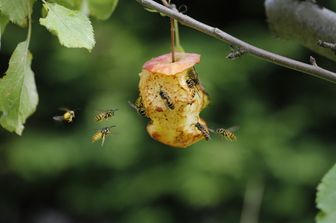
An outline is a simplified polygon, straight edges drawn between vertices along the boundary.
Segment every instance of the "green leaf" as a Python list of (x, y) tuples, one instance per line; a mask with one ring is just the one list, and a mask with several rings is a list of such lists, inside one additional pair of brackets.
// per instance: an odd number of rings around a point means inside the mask
[(88, 17), (80, 13), (79, 11), (71, 10), (55, 3), (45, 3), (44, 6), (48, 11), (47, 17), (43, 18), (40, 18), (40, 24), (46, 27), (48, 30), (57, 35), (60, 42), (63, 45), (70, 48), (85, 48), (91, 51), (95, 44), (95, 42), (92, 25)]
[(320, 213), (318, 214), (316, 219), (317, 223), (335, 223), (336, 221), (336, 164), (324, 177), (318, 187), (317, 200), (317, 206), (320, 210)]
[(57, 3), (71, 9), (79, 9), (81, 5), (81, 0), (52, 0), (47, 2), (52, 2)]
[(118, 0), (88, 0), (90, 13), (92, 15), (99, 19), (104, 20), (108, 19), (111, 15), (115, 9), (118, 3)]
[(23, 42), (19, 43), (10, 59), (8, 69), (5, 76), (0, 81), (0, 110), (2, 114), (0, 118), (0, 124), (6, 129), (10, 131), (14, 131), (21, 136), (24, 127), (23, 125), (28, 117), (34, 112), (38, 103), (38, 97), (34, 78), (34, 74), (31, 67), (32, 56), (28, 49), (28, 40)]
[(0, 0), (0, 11), (9, 18), (10, 21), (21, 26), (26, 26), (27, 24), (27, 20), (29, 12), (33, 11), (32, 10), (34, 0), (29, 0), (31, 1), (25, 0)]

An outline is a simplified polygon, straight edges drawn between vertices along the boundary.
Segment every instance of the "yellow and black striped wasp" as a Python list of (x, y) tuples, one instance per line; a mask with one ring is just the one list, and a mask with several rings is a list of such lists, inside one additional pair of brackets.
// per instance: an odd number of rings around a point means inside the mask
[(226, 129), (224, 128), (218, 128), (215, 130), (209, 130), (216, 133), (220, 135), (226, 139), (228, 141), (236, 141), (237, 139), (236, 134), (235, 136), (234, 132), (238, 131), (240, 127), (238, 126), (233, 126), (231, 127)]
[(172, 100), (167, 93), (168, 92), (166, 92), (161, 89), (159, 92), (160, 97), (163, 99), (167, 107), (172, 110), (175, 109), (175, 106)]
[(206, 141), (210, 140), (211, 138), (209, 131), (207, 130), (205, 126), (204, 126), (198, 122), (195, 124), (195, 127), (201, 132), (204, 137)]
[(198, 75), (195, 68), (193, 66), (192, 68), (188, 70), (187, 75), (186, 83), (188, 87), (189, 88), (194, 90), (194, 91), (193, 98), (196, 92), (198, 96), (200, 96), (199, 93), (202, 88)]
[(73, 121), (75, 117), (75, 110), (71, 110), (67, 108), (59, 108), (59, 110), (64, 111), (64, 114), (60, 116), (53, 116), (53, 120), (61, 122), (64, 122), (62, 121), (69, 123), (73, 122)]
[(117, 109), (108, 109), (110, 110), (105, 110), (98, 113), (95, 117), (95, 121), (98, 122), (104, 120), (106, 120), (111, 117), (114, 116), (115, 112), (119, 110)]
[(100, 130), (96, 132), (92, 137), (92, 142), (96, 142), (98, 140), (102, 139), (101, 147), (102, 146), (104, 145), (104, 143), (106, 136), (112, 133), (111, 131), (111, 127), (112, 128), (117, 126), (113, 125), (112, 126), (106, 127), (99, 129)]
[(148, 117), (146, 113), (146, 110), (144, 106), (142, 101), (142, 97), (140, 96), (136, 99), (135, 103), (133, 103), (129, 101), (128, 102), (131, 107), (135, 109), (138, 113), (139, 114), (143, 117), (145, 118), (149, 118)]

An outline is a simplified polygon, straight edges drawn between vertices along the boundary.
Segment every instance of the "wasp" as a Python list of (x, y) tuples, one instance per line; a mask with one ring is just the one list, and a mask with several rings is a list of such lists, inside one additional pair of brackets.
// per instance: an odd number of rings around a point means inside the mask
[(226, 58), (233, 60), (238, 58), (242, 56), (246, 53), (246, 50), (243, 48), (237, 47), (236, 49), (235, 47), (231, 45), (231, 51), (227, 56)]
[(105, 137), (110, 134), (111, 134), (111, 128), (115, 127), (114, 125), (112, 126), (102, 128), (98, 131), (92, 136), (92, 142), (96, 142), (98, 140), (102, 139), (101, 147), (102, 146), (104, 145)]
[(216, 133), (222, 136), (228, 141), (236, 141), (237, 139), (236, 135), (233, 133), (240, 129), (240, 127), (238, 126), (233, 126), (231, 127), (226, 129), (224, 128), (219, 128), (215, 130)]
[(160, 90), (159, 94), (162, 99), (164, 100), (167, 107), (172, 110), (176, 107), (175, 106), (173, 102), (166, 92), (162, 90)]
[(139, 114), (143, 117), (146, 118), (148, 118), (146, 111), (146, 110), (143, 104), (142, 97), (140, 96), (136, 99), (135, 103), (133, 103), (129, 101), (128, 102), (131, 107), (135, 109), (138, 113)]
[(187, 77), (186, 82), (187, 86), (191, 89), (194, 89), (194, 92), (193, 97), (194, 97), (196, 92), (199, 97), (199, 93), (200, 89), (199, 90), (200, 83), (197, 72), (196, 71), (194, 67), (190, 69), (187, 73)]
[(55, 116), (52, 118), (56, 121), (64, 121), (70, 123), (72, 122), (75, 117), (75, 110), (71, 110), (66, 108), (60, 108), (59, 110), (66, 112), (61, 116)]
[(204, 126), (198, 122), (195, 124), (195, 126), (202, 134), (207, 141), (211, 139), (209, 131), (207, 130), (205, 126)]
[(102, 111), (95, 116), (95, 118), (96, 122), (100, 121), (105, 120), (113, 116), (114, 116), (115, 112), (119, 110), (117, 109), (111, 109), (103, 111)]

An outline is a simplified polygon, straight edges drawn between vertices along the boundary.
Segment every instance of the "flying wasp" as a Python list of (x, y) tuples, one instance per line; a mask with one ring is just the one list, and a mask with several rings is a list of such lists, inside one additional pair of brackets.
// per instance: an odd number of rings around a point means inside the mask
[(102, 111), (95, 116), (95, 120), (96, 122), (100, 121), (105, 120), (113, 116), (114, 116), (115, 112), (119, 110), (117, 109), (108, 109), (110, 110), (106, 110)]
[(226, 129), (224, 128), (219, 128), (214, 131), (215, 130), (210, 130), (214, 132), (215, 132), (220, 135), (224, 137), (227, 141), (236, 141), (237, 139), (236, 135), (233, 133), (240, 129), (240, 127), (238, 126), (233, 126), (231, 127)]
[(160, 97), (164, 100), (167, 107), (172, 110), (176, 107), (175, 106), (173, 102), (166, 92), (161, 89), (159, 93)]
[(205, 126), (204, 126), (198, 122), (195, 124), (195, 126), (202, 134), (207, 141), (211, 139), (209, 131), (207, 130)]
[(96, 142), (98, 140), (102, 139), (101, 147), (102, 146), (104, 145), (105, 137), (110, 134), (111, 134), (111, 128), (115, 127), (114, 125), (112, 126), (102, 128), (98, 131), (92, 136), (92, 142)]
[(61, 116), (53, 116), (53, 119), (56, 121), (62, 122), (63, 121), (69, 123), (71, 123), (75, 117), (75, 110), (71, 110), (67, 108), (60, 108), (59, 110), (66, 112)]
[(146, 110), (143, 104), (142, 97), (140, 96), (136, 99), (135, 103), (133, 103), (129, 101), (128, 102), (131, 107), (135, 109), (138, 113), (139, 114), (143, 117), (145, 118), (149, 118), (148, 117), (146, 113)]

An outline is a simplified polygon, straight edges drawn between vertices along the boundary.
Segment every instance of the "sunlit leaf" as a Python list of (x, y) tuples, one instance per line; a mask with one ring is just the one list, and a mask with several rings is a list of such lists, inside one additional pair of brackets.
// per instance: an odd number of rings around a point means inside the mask
[(44, 6), (48, 11), (47, 17), (43, 18), (40, 18), (40, 24), (46, 27), (50, 31), (55, 34), (56, 34), (61, 44), (67, 47), (72, 48), (85, 48), (90, 51), (94, 46), (95, 42), (92, 25), (88, 17), (84, 15), (79, 11), (71, 10), (55, 3), (45, 3)]
[(317, 217), (316, 219), (318, 223), (335, 223), (336, 221), (336, 165), (323, 177), (322, 181), (318, 187), (317, 200), (317, 206), (320, 210), (320, 212)]
[(75, 9), (79, 10), (80, 8), (81, 2), (83, 1), (79, 0), (51, 0), (47, 2), (57, 3), (71, 9)]
[(31, 69), (32, 56), (28, 49), (28, 41), (26, 41), (18, 44), (10, 59), (8, 69), (5, 76), (0, 81), (0, 110), (2, 114), (0, 118), (0, 125), (9, 131), (14, 131), (21, 136), (24, 127), (23, 125), (28, 117), (34, 112), (38, 103), (38, 98), (33, 71)]
[(9, 18), (9, 20), (21, 26), (26, 26), (27, 24), (27, 18), (30, 11), (31, 13), (33, 4), (32, 3), (36, 0), (29, 0), (31, 1), (25, 0), (0, 0), (0, 11)]
[(92, 15), (99, 19), (104, 20), (108, 19), (111, 15), (115, 9), (118, 3), (118, 0), (88, 0), (90, 13)]

